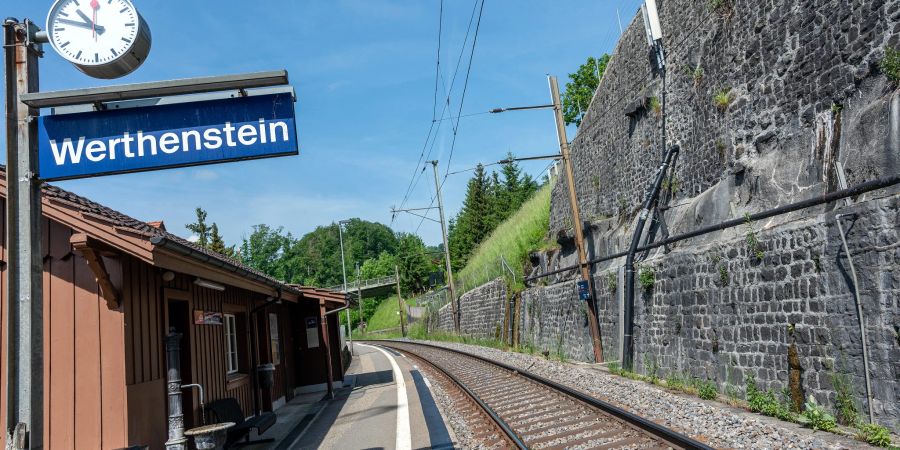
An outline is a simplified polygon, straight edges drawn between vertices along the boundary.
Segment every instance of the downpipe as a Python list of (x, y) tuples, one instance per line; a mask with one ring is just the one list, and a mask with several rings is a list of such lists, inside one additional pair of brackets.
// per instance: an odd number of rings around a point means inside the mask
[(838, 229), (841, 237), (843, 248), (849, 264), (853, 283), (853, 290), (857, 311), (861, 337), (863, 360), (864, 374), (869, 422), (875, 424), (873, 409), (872, 405), (873, 399), (871, 392), (871, 387), (869, 369), (869, 355), (867, 345), (867, 336), (864, 318), (861, 301), (859, 293), (859, 285), (856, 271), (852, 256), (849, 250), (844, 230), (841, 221), (843, 217), (848, 216), (848, 214), (839, 214), (835, 216)]
[(623, 368), (627, 370), (633, 370), (634, 354), (633, 334), (634, 324), (634, 294), (635, 274), (634, 261), (642, 233), (648, 217), (658, 198), (663, 181), (669, 169), (672, 160), (679, 152), (681, 148), (677, 145), (673, 145), (667, 152), (662, 163), (658, 169), (654, 182), (648, 191), (634, 231), (625, 263), (624, 320)]

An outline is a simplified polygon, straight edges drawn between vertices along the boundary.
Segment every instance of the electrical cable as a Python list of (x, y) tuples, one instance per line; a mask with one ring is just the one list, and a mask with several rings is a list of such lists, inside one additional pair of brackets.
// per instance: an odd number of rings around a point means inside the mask
[[(436, 121), (433, 119), (422, 150), (411, 180), (400, 206), (401, 209), (405, 206), (411, 194), (415, 189), (422, 175), (415, 173), (421, 163), (430, 157), (436, 142), (437, 136), (446, 113), (450, 106), (450, 101), (461, 62), (474, 19), (474, 15), (478, 5), (478, 0), (476, 0), (473, 6), (463, 43), (461, 47), (457, 62), (451, 82), (449, 92), (447, 90), (446, 85), (444, 85), (444, 92), (446, 95), (446, 100), (442, 108), (441, 119)], [(440, 70), (436, 69), (438, 76), (443, 80)], [(438, 123), (437, 130), (434, 130), (434, 123)], [(428, 142), (434, 135), (430, 147), (429, 147)], [(442, 4), (440, 12), (442, 24)], [(442, 37), (439, 34), (439, 46)], [(454, 132), (458, 125), (458, 118), (457, 125), (454, 126)], [(426, 155), (425, 148), (429, 149)], [(433, 136), (432, 131), (435, 131)]]
[[(475, 32), (472, 45), (462, 94), (461, 95), (457, 117), (462, 114), (462, 110), (466, 94), (474, 56), (474, 53), (477, 43), (483, 11), (484, 4), (484, 0), (482, 0)], [(459, 119), (457, 119), (452, 141), (446, 170), (444, 180), (446, 180), (452, 161), (458, 131)]]

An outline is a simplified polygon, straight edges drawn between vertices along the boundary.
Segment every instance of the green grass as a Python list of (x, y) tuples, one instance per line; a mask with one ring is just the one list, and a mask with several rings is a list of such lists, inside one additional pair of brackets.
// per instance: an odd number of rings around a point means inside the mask
[(549, 214), (552, 183), (542, 187), (509, 218), (497, 226), (493, 233), (478, 246), (466, 265), (457, 275), (458, 295), (472, 288), (495, 278), (509, 275), (508, 271), (501, 270), (500, 260), (501, 254), (516, 275), (516, 279), (512, 286), (519, 288), (523, 287), (522, 277), (523, 267), (530, 251), (548, 247), (544, 239), (549, 227)]
[[(400, 318), (399, 320), (397, 297), (394, 295), (381, 300), (375, 310), (371, 317), (367, 317), (367, 334), (379, 330), (386, 330), (400, 327)], [(410, 305), (415, 305), (414, 299), (408, 297), (405, 302)], [(406, 314), (404, 311), (404, 321), (408, 324)], [(354, 329), (354, 335), (359, 332)], [(397, 336), (401, 333), (397, 329)], [(383, 332), (377, 335), (383, 335)]]

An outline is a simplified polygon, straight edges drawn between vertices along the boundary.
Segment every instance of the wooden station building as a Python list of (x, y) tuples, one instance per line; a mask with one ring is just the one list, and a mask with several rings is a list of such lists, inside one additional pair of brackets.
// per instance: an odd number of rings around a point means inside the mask
[[(167, 438), (166, 359), (164, 339), (170, 329), (182, 333), (181, 348), (182, 384), (200, 383), (205, 391), (205, 402), (231, 397), (236, 398), (246, 416), (276, 409), (301, 392), (328, 388), (341, 381), (350, 356), (341, 346), (337, 314), (330, 314), (346, 305), (345, 295), (330, 291), (286, 284), (167, 232), (163, 224), (143, 222), (48, 184), (43, 188), (43, 254), (44, 446), (53, 449), (116, 449), (139, 444), (161, 449)], [(7, 303), (6, 213), (0, 216), (0, 276), (2, 339), (6, 339)], [(184, 390), (185, 429), (201, 424), (198, 389)], [(268, 362), (275, 366), (275, 385), (269, 389), (259, 388), (255, 367)], [(6, 370), (0, 371), (0, 420), (6, 421)], [(6, 211), (6, 174), (0, 169), (0, 202)], [(2, 340), (2, 367), (6, 367), (6, 342)]]

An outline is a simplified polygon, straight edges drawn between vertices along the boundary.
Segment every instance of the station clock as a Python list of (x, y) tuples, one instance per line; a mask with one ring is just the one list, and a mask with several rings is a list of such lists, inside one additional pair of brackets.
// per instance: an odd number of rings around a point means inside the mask
[(48, 15), (46, 27), (51, 45), (62, 57), (75, 65), (80, 70), (91, 77), (107, 79), (117, 78), (129, 74), (140, 66), (147, 58), (151, 45), (151, 34), (147, 24), (130, 0), (56, 0)]

